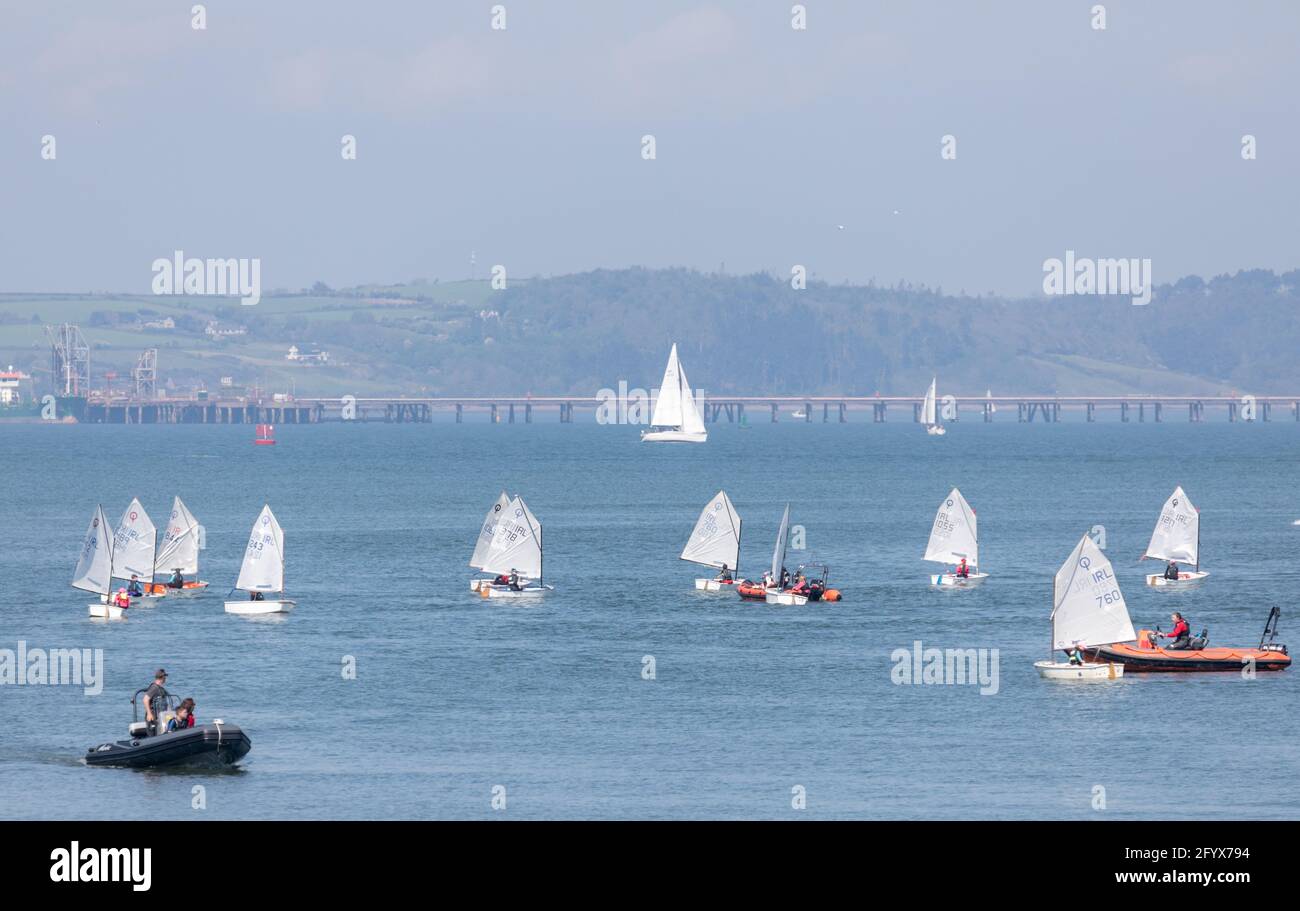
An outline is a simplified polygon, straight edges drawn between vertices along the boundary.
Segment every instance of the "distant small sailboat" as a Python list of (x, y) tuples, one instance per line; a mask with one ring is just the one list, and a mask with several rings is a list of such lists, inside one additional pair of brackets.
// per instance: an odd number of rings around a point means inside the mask
[(503, 584), (492, 581), (479, 586), (478, 593), (482, 598), (531, 598), (540, 596), (554, 587), (544, 585), (543, 566), (543, 527), (520, 497), (516, 496), (500, 515), (488, 553), (481, 568), (484, 572), (509, 578), (511, 582)]
[(685, 373), (679, 361), (676, 343), (672, 347), (652, 414), (651, 429), (641, 432), (642, 441), (691, 442), (704, 443), (707, 439), (707, 433)]
[(769, 575), (765, 586), (764, 599), (766, 603), (771, 604), (801, 606), (806, 604), (809, 599), (807, 594), (797, 592), (791, 587), (782, 587), (783, 582), (789, 581), (785, 565), (788, 544), (790, 508), (787, 502), (784, 512), (775, 546)]
[(1143, 558), (1194, 564), (1194, 570), (1190, 572), (1180, 570), (1177, 580), (1164, 578), (1163, 573), (1146, 575), (1146, 583), (1152, 586), (1185, 588), (1196, 584), (1208, 577), (1209, 571), (1199, 571), (1199, 513), (1179, 485), (1164, 505)]
[[(242, 615), (258, 615), (288, 612), (296, 606), (296, 602), (284, 597), (284, 573), (285, 567), (284, 534), (269, 506), (265, 504), (252, 528), (235, 589), (249, 592), (249, 600), (225, 600), (224, 612)], [(265, 596), (279, 594), (274, 599)]]
[[(492, 545), (500, 514), (509, 506), (510, 499), (504, 489), (485, 516), (469, 565), (482, 572)], [(491, 584), (492, 578), (477, 577), (470, 580), (470, 592), (478, 592), (482, 586)]]
[(713, 592), (730, 589), (738, 583), (738, 562), (740, 549), (741, 521), (725, 491), (720, 491), (706, 506), (700, 515), (692, 533), (680, 556), (682, 560), (719, 569), (721, 578), (696, 578), (695, 589)]
[(792, 413), (791, 417), (798, 419), (805, 419), (807, 416), (807, 412), (802, 408), (793, 412)]
[(154, 577), (170, 577), (171, 573), (178, 571), (184, 576), (191, 577), (178, 588), (172, 588), (166, 583), (154, 582), (145, 589), (151, 593), (166, 594), (192, 594), (200, 592), (208, 587), (209, 583), (198, 579), (198, 564), (201, 527), (180, 498), (176, 495), (166, 531), (154, 562)]
[[(165, 592), (150, 591), (154, 575), (154, 554), (157, 537), (156, 527), (137, 498), (133, 499), (120, 519), (113, 538), (112, 556), (112, 577), (129, 581), (134, 576), (145, 594), (131, 596), (132, 602), (145, 604), (165, 596)], [(111, 600), (105, 595), (105, 602)]]
[[(1136, 635), (1111, 565), (1089, 535), (1085, 534), (1054, 577), (1051, 655), (1061, 650), (1087, 649), (1135, 639)], [(1034, 663), (1040, 676), (1047, 679), (1092, 681), (1113, 680), (1123, 675), (1123, 663), (1076, 662), (1048, 660)]]
[(958, 489), (954, 488), (940, 505), (933, 524), (924, 559), (949, 565), (959, 565), (962, 559), (966, 560), (968, 571), (967, 575), (959, 575), (957, 571), (931, 574), (931, 585), (943, 587), (971, 587), (981, 583), (988, 578), (988, 573), (980, 572), (976, 515)]
[(108, 598), (112, 585), (113, 539), (110, 535), (108, 522), (101, 506), (97, 506), (83, 541), (80, 555), (71, 585), (75, 588), (100, 595), (101, 599), (88, 605), (90, 617), (118, 619), (124, 616), (125, 609), (109, 602)]
[(927, 434), (939, 436), (946, 434), (946, 429), (938, 420), (936, 400), (936, 392), (937, 376), (932, 381), (927, 391), (923, 402), (921, 420), (926, 429)]
[(986, 399), (989, 413), (994, 415), (997, 411), (996, 405), (993, 401), (993, 398), (991, 394), (991, 388), (986, 391)]

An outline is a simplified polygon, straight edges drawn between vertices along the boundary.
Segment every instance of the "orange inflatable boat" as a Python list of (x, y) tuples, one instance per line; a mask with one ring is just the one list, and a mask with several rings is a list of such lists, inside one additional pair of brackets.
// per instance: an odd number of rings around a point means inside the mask
[(1091, 660), (1102, 663), (1111, 662), (1124, 664), (1126, 672), (1240, 672), (1252, 660), (1256, 671), (1285, 670), (1291, 662), (1286, 646), (1275, 642), (1280, 611), (1275, 606), (1270, 613), (1259, 647), (1205, 647), (1186, 649), (1165, 649), (1156, 644), (1155, 631), (1139, 629), (1137, 643), (1121, 643), (1084, 650)]

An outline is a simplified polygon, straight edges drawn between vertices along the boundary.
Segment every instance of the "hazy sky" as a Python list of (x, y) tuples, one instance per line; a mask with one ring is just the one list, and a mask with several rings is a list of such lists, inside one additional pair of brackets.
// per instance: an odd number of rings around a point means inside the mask
[[(179, 248), (196, 257), (260, 257), (263, 288), (467, 277), (473, 249), (480, 274), (496, 262), (518, 277), (634, 265), (782, 272), (798, 262), (828, 281), (922, 282), (948, 291), (1038, 293), (1044, 258), (1064, 255), (1150, 257), (1158, 284), (1185, 274), (1300, 266), (1300, 3), (1107, 1), (1105, 31), (1092, 28), (1092, 1), (807, 2), (807, 30), (792, 30), (790, 1), (504, 0), (507, 29), (491, 29), (492, 1), (209, 2), (206, 31), (191, 28), (191, 2), (0, 2), (0, 291), (108, 290), (148, 292), (152, 261)], [(1258, 158), (1242, 160), (1242, 134), (1256, 136)], [(358, 140), (355, 162), (339, 155), (344, 133)], [(655, 135), (657, 159), (642, 160), (642, 135)], [(945, 134), (956, 136), (956, 161), (939, 156)], [(46, 134), (55, 136), (57, 159), (40, 157)]]

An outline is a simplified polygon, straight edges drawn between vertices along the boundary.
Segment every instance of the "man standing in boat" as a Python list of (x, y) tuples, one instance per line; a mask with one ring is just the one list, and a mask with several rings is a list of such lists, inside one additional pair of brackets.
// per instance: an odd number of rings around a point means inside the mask
[(155, 709), (155, 702), (165, 703), (169, 694), (165, 688), (165, 684), (168, 676), (165, 669), (160, 668), (156, 671), (153, 683), (145, 691), (145, 719), (151, 733), (157, 733), (157, 713)]

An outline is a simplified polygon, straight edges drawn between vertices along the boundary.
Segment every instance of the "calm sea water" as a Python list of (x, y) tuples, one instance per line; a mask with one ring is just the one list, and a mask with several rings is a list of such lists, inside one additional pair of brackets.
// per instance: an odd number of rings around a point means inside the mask
[[(1063, 423), (1055, 426), (964, 421), (936, 441), (906, 422), (874, 426), (857, 414), (849, 425), (717, 426), (706, 446), (640, 445), (635, 429), (581, 424), (281, 427), (276, 448), (251, 446), (251, 427), (0, 427), (1, 574), (8, 603), (0, 613), (0, 647), (102, 647), (106, 663), (104, 693), (87, 698), (78, 687), (0, 686), (0, 815), (11, 818), (994, 818), (1291, 817), (1300, 816), (1300, 669), (1244, 681), (1238, 675), (1132, 676), (1110, 685), (1072, 686), (1040, 682), (1031, 665), (1047, 651), (1052, 575), (1084, 531), (1100, 523), (1136, 625), (1162, 624), (1179, 608), (1217, 644), (1256, 644), (1269, 606), (1283, 606), (1283, 640), (1294, 631), (1300, 508), (1300, 425)], [(89, 621), (85, 595), (68, 587), (83, 532), (97, 502), (114, 522), (134, 495), (162, 526), (178, 493), (208, 530), (201, 572), (212, 592), (133, 611), (126, 623)], [(692, 590), (697, 568), (676, 559), (700, 509), (725, 487), (745, 522), (741, 570), (756, 575), (767, 562), (784, 502), (845, 597), (842, 603), (771, 609)], [(79, 760), (87, 746), (125, 735), (130, 696), (160, 664), (171, 672), (170, 689), (197, 700), (200, 720), (222, 717), (248, 730), (254, 747), (240, 772), (168, 773), (86, 768)], [(467, 562), (484, 512), (502, 487), (522, 493), (545, 526), (547, 579), (556, 589), (536, 607), (500, 606), (469, 594)], [(299, 608), (283, 619), (251, 620), (222, 613), (252, 520), (269, 501), (287, 534), (288, 587)], [(1202, 510), (1205, 587), (1177, 595), (1146, 589), (1138, 562), (1161, 504), (1178, 483)], [(940, 593), (927, 587), (923, 549), (937, 503), (956, 484), (979, 513), (983, 565), (993, 576), (982, 590)], [(998, 693), (969, 686), (895, 686), (890, 652), (919, 640), (929, 647), (999, 649)], [(205, 786), (207, 809), (192, 810), (192, 787)], [(493, 787), (505, 787), (506, 810), (491, 809)], [(807, 810), (791, 809), (794, 787), (806, 789)], [(357, 680), (343, 679), (344, 656), (356, 658)], [(656, 679), (642, 679), (644, 656), (654, 656)], [(1106, 810), (1093, 810), (1095, 787), (1105, 788)]]

